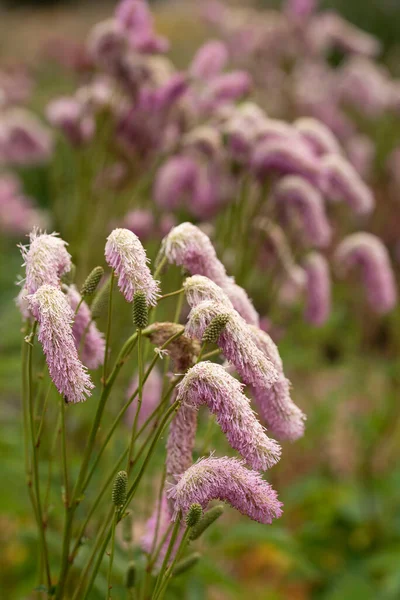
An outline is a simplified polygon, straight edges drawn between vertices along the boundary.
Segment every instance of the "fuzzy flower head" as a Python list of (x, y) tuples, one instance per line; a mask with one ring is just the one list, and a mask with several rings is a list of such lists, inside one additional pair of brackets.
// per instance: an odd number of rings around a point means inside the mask
[(268, 483), (263, 480), (259, 473), (246, 469), (241, 461), (233, 458), (220, 458), (211, 457), (201, 459), (180, 476), (178, 483), (168, 491), (168, 496), (173, 499), (175, 508), (175, 517), (181, 510), (185, 515), (193, 503), (199, 503), (204, 510), (211, 501), (217, 499), (226, 501), (243, 514), (260, 523), (270, 524), (274, 518), (279, 518), (282, 513), (282, 505), (277, 498), (277, 494)]
[(184, 406), (180, 406), (171, 423), (169, 433), (166, 449), (166, 468), (169, 478), (175, 480), (176, 476), (187, 470), (193, 462), (193, 452), (195, 444), (197, 425), (197, 409), (187, 404)]
[(57, 233), (47, 234), (34, 229), (30, 235), (30, 245), (20, 247), (26, 269), (26, 281), (25, 286), (29, 294), (35, 293), (40, 286), (44, 285), (59, 286), (61, 275), (69, 272), (71, 268), (71, 257), (66, 249), (67, 243), (59, 237)]
[[(89, 369), (96, 369), (103, 364), (105, 351), (105, 342), (103, 334), (99, 331), (96, 325), (92, 320), (92, 315), (89, 307), (84, 301), (80, 304), (79, 309), (74, 318), (72, 330), (76, 348), (81, 350), (80, 354), (83, 362)], [(75, 286), (71, 284), (67, 291), (67, 298), (74, 313), (76, 309), (81, 301), (81, 296)]]
[(368, 214), (373, 210), (375, 204), (372, 192), (362, 180), (357, 172), (350, 163), (338, 154), (329, 154), (321, 158), (321, 169), (322, 175), (326, 182), (327, 190), (328, 195), (335, 200), (343, 200), (348, 203), (354, 212), (359, 215)]
[(200, 47), (192, 61), (189, 70), (191, 75), (195, 78), (203, 80), (207, 80), (211, 79), (220, 73), (226, 65), (228, 61), (228, 51), (224, 43), (218, 40), (210, 40)]
[(194, 275), (191, 277), (186, 278), (183, 284), (187, 301), (191, 308), (192, 308), (205, 301), (211, 301), (223, 304), (227, 306), (227, 308), (233, 309), (233, 305), (222, 288), (207, 277), (200, 275)]
[(59, 288), (49, 285), (42, 285), (33, 295), (29, 296), (29, 307), (40, 326), (38, 337), (44, 351), (50, 375), (57, 389), (68, 401), (74, 403), (84, 401), (94, 386), (85, 368), (79, 359), (71, 327), (74, 315), (66, 297)]
[(251, 332), (253, 340), (256, 345), (267, 357), (273, 364), (278, 372), (283, 372), (283, 363), (277, 346), (270, 336), (267, 332), (259, 328), (254, 326), (250, 326), (249, 329)]
[(382, 314), (392, 310), (397, 301), (397, 294), (395, 280), (387, 250), (381, 241), (375, 236), (368, 233), (361, 232), (347, 236), (339, 245), (335, 254), (335, 259), (339, 273), (345, 274), (353, 268), (359, 267), (370, 306), (378, 313)]
[(319, 326), (326, 322), (329, 316), (331, 307), (331, 283), (328, 263), (324, 256), (317, 252), (313, 252), (306, 257), (304, 266), (307, 279), (306, 287), (307, 293), (307, 298), (305, 314), (305, 320), (314, 325)]
[(132, 302), (135, 293), (139, 291), (143, 292), (149, 305), (155, 305), (159, 294), (159, 288), (158, 283), (153, 278), (147, 264), (149, 260), (143, 247), (137, 236), (132, 232), (127, 229), (118, 228), (113, 230), (107, 239), (105, 250), (105, 254), (106, 260), (110, 267), (113, 268), (118, 276), (118, 285), (125, 298), (128, 302)]
[(266, 470), (275, 464), (280, 458), (280, 446), (273, 440), (269, 439), (250, 406), (248, 398), (243, 394), (241, 383), (235, 379), (220, 365), (206, 361), (193, 366), (187, 373), (178, 387), (178, 399), (182, 401), (183, 406), (198, 408), (204, 403), (216, 417), (217, 421), (232, 447), (238, 451), (246, 461), (249, 466), (256, 470)]
[(330, 129), (319, 120), (307, 117), (303, 117), (294, 122), (294, 126), (301, 136), (307, 143), (314, 153), (319, 156), (326, 154), (341, 154), (341, 148), (336, 138)]

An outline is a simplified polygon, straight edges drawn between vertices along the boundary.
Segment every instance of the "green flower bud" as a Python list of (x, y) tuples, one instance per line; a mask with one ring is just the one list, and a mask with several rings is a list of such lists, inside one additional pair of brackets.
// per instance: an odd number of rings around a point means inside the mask
[(197, 564), (201, 557), (201, 553), (195, 552), (178, 562), (175, 567), (173, 571), (173, 576), (175, 577), (180, 575), (186, 572), (190, 569)]
[(125, 503), (127, 494), (127, 486), (128, 476), (126, 471), (120, 471), (116, 476), (114, 482), (112, 492), (112, 500), (113, 504), (117, 507), (121, 507)]
[(136, 575), (136, 571), (135, 562), (131, 561), (128, 566), (128, 568), (126, 574), (125, 585), (127, 589), (132, 589), (135, 585)]
[(147, 304), (146, 295), (142, 292), (136, 292), (133, 299), (133, 321), (135, 326), (139, 329), (143, 329), (147, 326), (148, 322), (148, 308)]
[(191, 528), (198, 524), (201, 519), (203, 514), (203, 510), (200, 504), (195, 503), (190, 506), (190, 507), (185, 519), (186, 525)]
[(86, 279), (82, 287), (80, 292), (82, 297), (88, 296), (92, 296), (96, 290), (104, 273), (103, 267), (97, 265), (91, 272)]
[(195, 540), (199, 538), (206, 529), (213, 523), (223, 514), (224, 510), (224, 505), (216, 505), (206, 512), (203, 517), (193, 529), (191, 530), (190, 537), (191, 540)]
[(224, 329), (229, 320), (229, 314), (221, 314), (213, 318), (211, 322), (205, 330), (203, 335), (202, 342), (203, 344), (208, 343), (216, 343), (220, 335)]

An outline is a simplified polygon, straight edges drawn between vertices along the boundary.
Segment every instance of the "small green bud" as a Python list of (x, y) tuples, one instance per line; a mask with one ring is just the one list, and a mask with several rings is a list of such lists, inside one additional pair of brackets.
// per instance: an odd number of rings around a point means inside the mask
[(127, 485), (128, 477), (126, 471), (120, 471), (116, 476), (114, 482), (112, 492), (112, 500), (113, 504), (117, 507), (121, 507), (125, 503), (127, 494)]
[(82, 297), (88, 296), (92, 296), (96, 290), (104, 273), (104, 269), (100, 266), (96, 266), (91, 272), (88, 276), (83, 284), (80, 292)]
[(128, 566), (128, 568), (126, 574), (125, 585), (127, 589), (131, 589), (135, 586), (136, 574), (136, 569), (134, 561), (131, 561)]
[(228, 314), (217, 315), (217, 316), (213, 318), (211, 322), (205, 330), (202, 339), (202, 343), (216, 343), (220, 335), (224, 329), (230, 318)]
[(178, 562), (175, 567), (173, 571), (173, 575), (174, 577), (178, 576), (187, 571), (197, 564), (201, 557), (201, 553), (195, 552)]
[(76, 267), (72, 262), (71, 264), (71, 268), (69, 272), (65, 273), (62, 277), (62, 282), (66, 284), (66, 285), (70, 285), (75, 281), (76, 273)]
[(108, 304), (109, 294), (110, 294), (111, 276), (106, 282), (100, 289), (95, 296), (91, 306), (92, 319), (98, 319), (105, 308)]
[(148, 322), (148, 309), (146, 297), (143, 292), (136, 292), (133, 299), (133, 321), (135, 326), (139, 329), (143, 329), (147, 326)]
[(188, 512), (185, 518), (186, 525), (191, 528), (198, 524), (201, 519), (203, 514), (203, 510), (200, 504), (196, 503), (195, 503), (190, 506), (190, 507)]
[(198, 539), (207, 528), (211, 525), (223, 514), (224, 510), (224, 505), (216, 505), (206, 512), (203, 517), (198, 523), (190, 532), (190, 539), (194, 540)]

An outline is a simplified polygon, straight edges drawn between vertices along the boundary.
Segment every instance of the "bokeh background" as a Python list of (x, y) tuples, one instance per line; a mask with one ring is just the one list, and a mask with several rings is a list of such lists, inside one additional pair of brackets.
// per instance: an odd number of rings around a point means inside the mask
[[(306, 436), (294, 445), (284, 444), (284, 460), (271, 471), (270, 479), (285, 505), (284, 517), (272, 527), (261, 527), (229, 511), (210, 533), (204, 545), (205, 557), (192, 573), (183, 596), (189, 600), (206, 599), (303, 600), (395, 600), (400, 598), (400, 314), (398, 310), (381, 320), (374, 317), (339, 287), (335, 292), (339, 299), (346, 294), (347, 303), (337, 302), (329, 322), (320, 329), (312, 329), (303, 322), (300, 312), (291, 316), (290, 322), (278, 322), (281, 352), (296, 393), (296, 401), (308, 415)], [(36, 534), (25, 487), (20, 416), (20, 318), (14, 304), (16, 275), (20, 270), (21, 258), (16, 246), (19, 239), (2, 236), (0, 240), (0, 388), (1, 392), (0, 479), (0, 597), (9, 600), (28, 598), (36, 577)], [(28, 105), (38, 113), (52, 97), (74, 90), (78, 75), (66, 65), (61, 68), (57, 49), (62, 39), (66, 60), (78, 60), (80, 46), (91, 26), (109, 15), (116, 3), (95, 0), (78, 2), (9, 0), (0, 4), (0, 68), (21, 67), (31, 74), (35, 85)], [(320, 3), (323, 8), (333, 8), (356, 25), (377, 36), (383, 43), (382, 60), (396, 77), (400, 76), (400, 3), (396, 0), (334, 0)], [(201, 42), (216, 34), (196, 16), (199, 0), (179, 2), (161, 1), (152, 3), (159, 32), (171, 39), (171, 56), (178, 68), (187, 66)], [(23, 170), (24, 190), (44, 209), (50, 204), (47, 167)], [(380, 235), (394, 247), (396, 240), (400, 243), (400, 197), (385, 208), (380, 207)], [(373, 123), (382, 161), (400, 141), (399, 117)], [(279, 2), (236, 2), (236, 6), (279, 10)], [(383, 173), (376, 180), (377, 195), (385, 193)], [(101, 588), (94, 592), (93, 598), (102, 598)]]

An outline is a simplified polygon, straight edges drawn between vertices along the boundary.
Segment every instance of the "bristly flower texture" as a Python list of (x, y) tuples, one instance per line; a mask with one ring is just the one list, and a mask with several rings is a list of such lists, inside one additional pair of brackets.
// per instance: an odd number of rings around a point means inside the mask
[(28, 294), (34, 294), (41, 285), (59, 286), (61, 276), (71, 270), (71, 257), (66, 249), (67, 243), (59, 237), (57, 233), (47, 234), (34, 229), (30, 234), (30, 245), (20, 247), (26, 269), (26, 280), (25, 285)]
[(139, 291), (143, 292), (149, 305), (155, 305), (159, 294), (159, 285), (153, 278), (147, 264), (149, 260), (143, 247), (138, 237), (132, 232), (127, 229), (117, 228), (108, 236), (105, 251), (105, 255), (107, 262), (111, 268), (113, 268), (118, 276), (118, 285), (125, 298), (128, 302), (132, 302), (135, 293)]
[(193, 461), (193, 451), (195, 443), (197, 424), (197, 410), (193, 407), (187, 405), (181, 406), (171, 422), (167, 444), (166, 468), (168, 476), (172, 478), (188, 469)]
[(94, 386), (85, 368), (79, 359), (72, 332), (73, 312), (65, 296), (59, 288), (49, 285), (42, 285), (34, 295), (29, 296), (29, 307), (40, 326), (38, 337), (44, 351), (50, 375), (57, 389), (68, 401), (74, 403), (84, 401)]
[(276, 491), (263, 479), (259, 473), (245, 468), (242, 461), (232, 458), (220, 458), (210, 457), (199, 460), (180, 476), (178, 482), (168, 490), (167, 495), (173, 499), (175, 507), (175, 518), (180, 510), (186, 514), (192, 504), (199, 503), (204, 510), (211, 501), (217, 499), (226, 501), (243, 514), (260, 523), (270, 524), (274, 518), (279, 518), (282, 514), (282, 503), (278, 500)]
[(362, 180), (357, 172), (347, 160), (337, 154), (330, 154), (321, 158), (321, 168), (323, 176), (326, 181), (328, 195), (335, 199), (343, 200), (348, 203), (354, 212), (360, 215), (369, 214), (373, 209), (375, 204), (372, 192)]
[[(74, 318), (72, 330), (75, 341), (76, 349), (81, 349), (80, 353), (82, 361), (89, 369), (96, 369), (103, 364), (105, 351), (105, 342), (103, 334), (99, 331), (96, 325), (92, 320), (92, 316), (89, 306), (83, 301), (80, 306), (78, 311)], [(67, 298), (74, 313), (81, 300), (81, 296), (74, 285), (70, 285), (67, 291)], [(85, 340), (82, 341), (83, 335)]]
[(253, 340), (247, 324), (235, 310), (229, 310), (225, 304), (209, 301), (205, 301), (193, 308), (189, 314), (186, 332), (188, 336), (201, 339), (207, 326), (211, 323), (212, 319), (219, 315), (229, 315), (229, 320), (219, 338), (217, 342), (226, 358), (233, 364), (245, 383), (267, 389), (278, 379), (278, 373), (271, 361), (258, 349)]
[(306, 288), (307, 292), (307, 296), (305, 314), (305, 320), (314, 325), (319, 326), (326, 322), (329, 316), (331, 307), (331, 283), (328, 263), (324, 256), (317, 252), (312, 252), (306, 258), (304, 264), (307, 280)]
[(256, 470), (266, 470), (278, 462), (280, 455), (280, 445), (269, 438), (250, 406), (249, 399), (242, 393), (243, 385), (229, 374), (221, 365), (206, 361), (199, 363), (191, 368), (177, 388), (178, 392), (178, 400), (182, 400), (182, 406), (198, 408), (204, 403), (216, 417), (217, 421), (232, 447), (238, 451), (250, 467)]
[(348, 236), (341, 242), (336, 250), (335, 259), (339, 272), (345, 274), (354, 267), (358, 267), (361, 271), (362, 280), (366, 289), (368, 301), (371, 307), (378, 313), (383, 314), (393, 309), (397, 301), (397, 294), (395, 280), (388, 253), (384, 245), (376, 236), (364, 232), (360, 232)]

